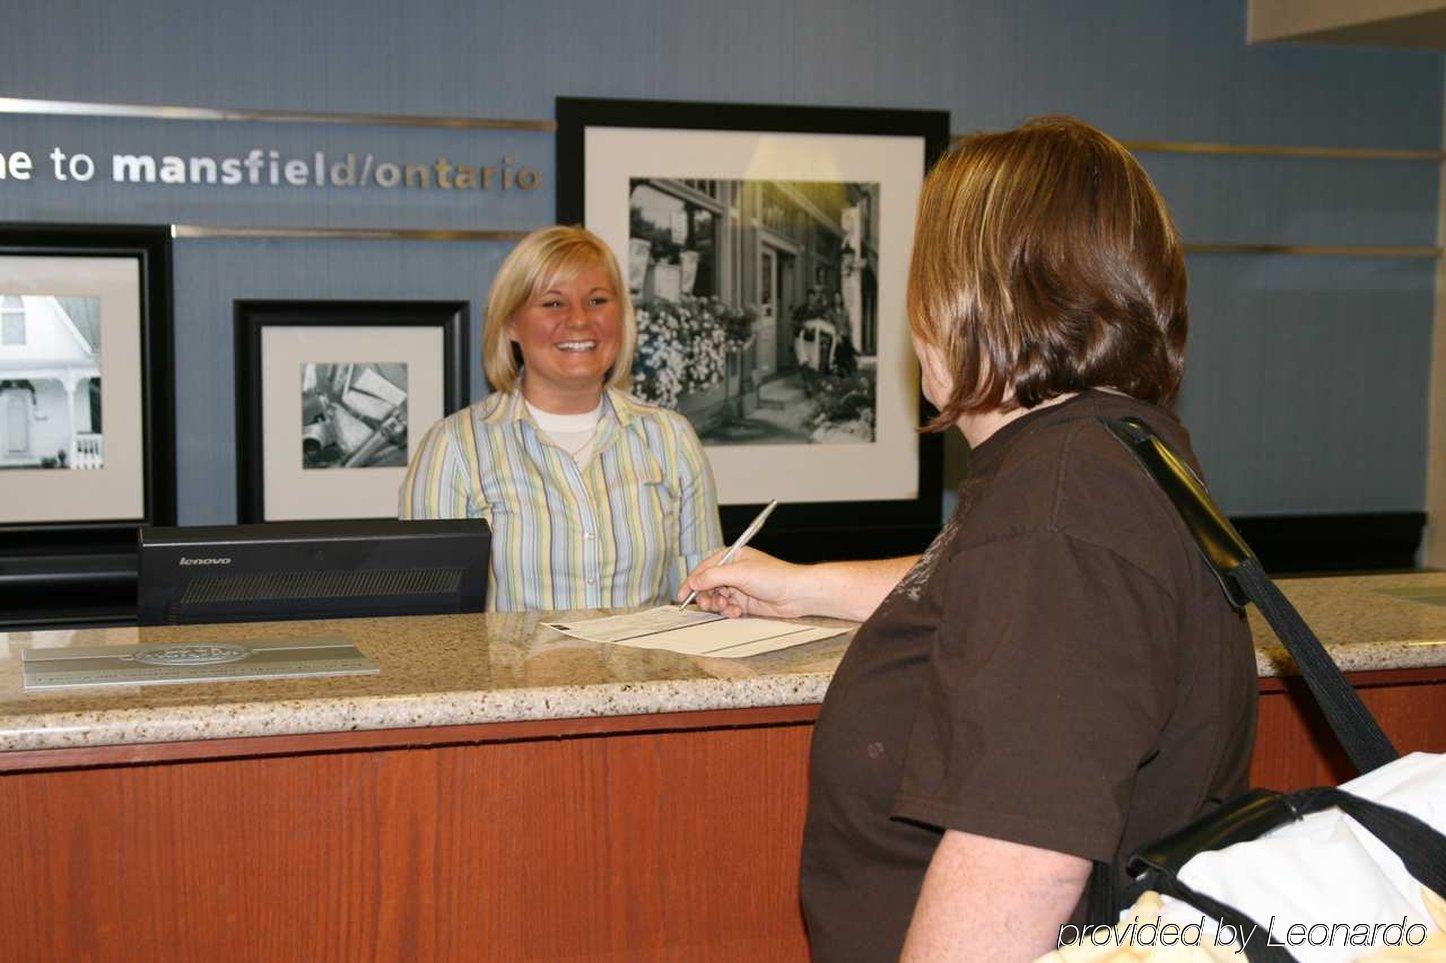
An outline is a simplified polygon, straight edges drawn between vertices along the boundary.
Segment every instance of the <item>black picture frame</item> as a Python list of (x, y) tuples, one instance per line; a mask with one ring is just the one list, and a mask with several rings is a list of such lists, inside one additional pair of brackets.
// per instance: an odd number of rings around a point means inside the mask
[[(559, 224), (584, 223), (586, 177), (588, 166), (586, 135), (589, 128), (625, 128), (690, 131), (742, 131), (809, 134), (839, 134), (916, 137), (922, 140), (926, 171), (948, 147), (950, 138), (949, 114), (944, 111), (558, 97), (555, 102), (557, 195), (556, 213)], [(882, 557), (921, 552), (939, 531), (942, 511), (943, 449), (941, 436), (929, 432), (920, 437), (917, 494), (913, 500), (783, 503), (751, 544), (798, 561), (845, 557)], [(736, 537), (761, 508), (761, 504), (721, 506), (725, 539)], [(919, 400), (920, 427), (935, 414), (922, 395)]]
[[(137, 530), (143, 525), (175, 524), (176, 494), (171, 238), (168, 226), (120, 224), (49, 224), (0, 222), (0, 257), (132, 259), (138, 266), (138, 346), (136, 371), (130, 372), (140, 403), (140, 513), (132, 517), (89, 517), (81, 510), (72, 517), (20, 521), (6, 520), (0, 510), (0, 626), (13, 627), (124, 621), (134, 608)], [(104, 380), (126, 375), (106, 370)]]
[[(469, 305), (468, 301), (276, 300), (237, 300), (234, 304), (237, 461), (237, 520), (241, 523), (267, 522), (265, 499), (265, 443), (262, 413), (262, 396), (265, 361), (262, 350), (262, 331), (272, 327), (322, 327), (367, 329), (381, 327), (438, 327), (443, 334), (442, 385), (444, 415), (463, 409), (469, 404)], [(360, 515), (356, 518), (372, 518), (380, 515)]]

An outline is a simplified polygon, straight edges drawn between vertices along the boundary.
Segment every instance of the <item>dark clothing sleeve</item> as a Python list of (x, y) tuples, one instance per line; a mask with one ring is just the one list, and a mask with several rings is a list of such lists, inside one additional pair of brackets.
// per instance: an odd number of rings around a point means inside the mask
[(1099, 860), (1111, 860), (1119, 846), (1138, 770), (1158, 749), (1181, 666), (1177, 605), (1159, 581), (1110, 549), (1055, 531), (1035, 531), (959, 550), (940, 573), (944, 604), (891, 815), (942, 829), (953, 829)]

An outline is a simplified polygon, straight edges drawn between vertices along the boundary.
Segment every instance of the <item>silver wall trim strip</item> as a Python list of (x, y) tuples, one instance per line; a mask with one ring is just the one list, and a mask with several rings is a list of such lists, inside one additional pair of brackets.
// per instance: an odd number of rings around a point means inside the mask
[[(1168, 153), (1222, 156), (1263, 156), (1326, 159), (1380, 160), (1442, 163), (1446, 159), (1446, 151), (1431, 149), (1415, 149), (1237, 144), (1213, 142), (1137, 140), (1123, 140), (1123, 146), (1135, 153)], [(956, 144), (968, 135), (954, 134), (952, 139)]]
[[(182, 120), (336, 124), (555, 132), (557, 123), (551, 119), (519, 118), (495, 118), (348, 112), (325, 112), (273, 109), (215, 108), (173, 105), (122, 104), (30, 98), (0, 97), (0, 113)], [(1446, 150), (1238, 144), (1216, 142), (1145, 140), (1128, 140), (1121, 142), (1132, 151), (1193, 154), (1413, 161), (1446, 161)], [(954, 134), (955, 142), (964, 138), (966, 134)]]
[(333, 239), (447, 241), (456, 242), (517, 242), (528, 234), (530, 230), (466, 229), (421, 229), (268, 227), (260, 226), (221, 226), (186, 224), (173, 224), (170, 229), (171, 237), (178, 239)]
[(1175, 153), (1209, 155), (1266, 156), (1327, 159), (1344, 159), (1441, 162), (1446, 159), (1446, 153), (1440, 150), (1272, 145), (1247, 145), (1223, 143), (1159, 141), (1123, 141), (1124, 146), (1133, 152)]
[(1224, 254), (1334, 256), (1422, 259), (1438, 258), (1442, 256), (1443, 248), (1426, 246), (1261, 244), (1253, 243), (1187, 243), (1183, 245), (1185, 253), (1202, 254)]
[(507, 119), (418, 115), (267, 110), (124, 104), (0, 97), (0, 113), (174, 120), (333, 124), (470, 129), (487, 129), (553, 132), (556, 128), (555, 121), (548, 119)]

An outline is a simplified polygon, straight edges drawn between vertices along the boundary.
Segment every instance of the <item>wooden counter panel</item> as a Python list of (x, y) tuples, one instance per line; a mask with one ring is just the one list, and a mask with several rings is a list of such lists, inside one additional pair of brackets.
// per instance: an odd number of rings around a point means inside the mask
[[(1356, 774), (1300, 678), (1263, 680), (1259, 706), (1259, 726), (1251, 773), (1252, 785), (1282, 790), (1341, 783)], [(1401, 754), (1415, 751), (1446, 752), (1446, 669), (1416, 669), (1347, 674), (1363, 700)]]
[(25, 773), (0, 778), (0, 941), (6, 960), (521, 959), (806, 959), (796, 884), (810, 726), (796, 725), (539, 741)]
[[(4, 960), (416, 960), (420, 959), (805, 960), (808, 954), (797, 903), (798, 852), (806, 797), (807, 758), (816, 706), (767, 709), (169, 744), (29, 753), (0, 778), (0, 954)], [(1262, 680), (1261, 721), (1252, 775), (1257, 785), (1287, 788), (1338, 781), (1351, 775), (1296, 680)], [(1446, 669), (1355, 673), (1351, 677), (1400, 749), (1446, 751)]]

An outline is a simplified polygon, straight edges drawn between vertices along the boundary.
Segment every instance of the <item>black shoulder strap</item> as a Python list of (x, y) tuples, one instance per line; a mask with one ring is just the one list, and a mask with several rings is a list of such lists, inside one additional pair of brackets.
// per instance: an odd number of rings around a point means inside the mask
[(1204, 485), (1185, 462), (1139, 418), (1100, 419), (1106, 428), (1130, 453), (1175, 505), (1203, 556), (1233, 605), (1242, 610), (1247, 601), (1253, 601), (1293, 658), (1305, 682), (1337, 738), (1359, 772), (1365, 772), (1398, 758), (1397, 752), (1355, 691), (1295, 609), (1268, 577), (1252, 551), (1211, 499)]
[(1292, 793), (1287, 799), (1299, 817), (1334, 807), (1356, 820), (1401, 859), (1406, 869), (1415, 880), (1438, 895), (1446, 899), (1446, 836), (1416, 816), (1346, 792), (1336, 787), (1320, 787)]
[(1231, 578), (1231, 573), (1254, 556), (1248, 545), (1211, 499), (1203, 483), (1186, 462), (1164, 443), (1142, 420), (1132, 417), (1123, 419), (1100, 419), (1106, 428), (1131, 454), (1169, 498), (1181, 515), (1209, 567), (1220, 583), (1232, 605), (1242, 611), (1251, 599)]

